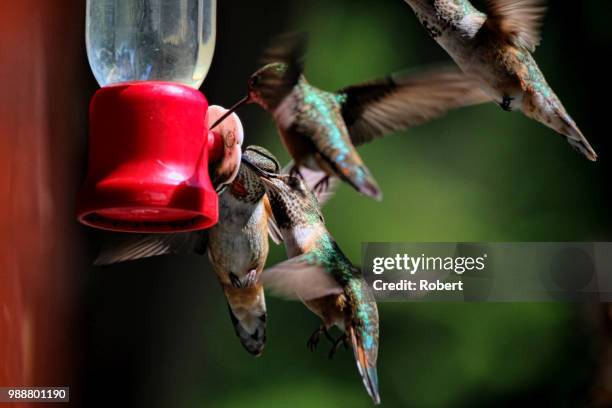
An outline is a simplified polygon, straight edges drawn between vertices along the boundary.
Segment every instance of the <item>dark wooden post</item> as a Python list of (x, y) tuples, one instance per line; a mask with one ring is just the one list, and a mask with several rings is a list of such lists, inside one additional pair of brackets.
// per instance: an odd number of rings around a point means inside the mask
[(85, 63), (83, 26), (85, 1), (80, 0), (24, 0), (16, 2), (4, 2), (0, 7), (0, 206), (0, 386), (59, 386), (73, 383), (72, 373), (74, 350), (74, 277), (85, 263), (79, 237), (83, 230), (73, 221), (74, 195), (80, 179), (85, 141), (87, 100), (93, 84), (89, 78)]

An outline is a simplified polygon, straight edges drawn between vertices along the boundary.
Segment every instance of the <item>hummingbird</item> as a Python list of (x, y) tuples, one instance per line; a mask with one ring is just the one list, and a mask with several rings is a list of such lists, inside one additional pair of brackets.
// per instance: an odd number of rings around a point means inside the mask
[[(266, 308), (263, 287), (260, 278), (268, 253), (268, 221), (272, 213), (261, 178), (249, 166), (240, 165), (237, 176), (219, 197), (219, 210), (220, 222), (210, 230), (185, 233), (155, 234), (121, 234), (113, 233), (102, 249), (95, 264), (102, 265), (167, 254), (192, 253), (203, 255), (207, 253), (227, 300), (229, 312), (236, 333), (245, 349), (253, 355), (261, 355), (266, 341)], [(274, 156), (265, 149), (257, 146), (248, 146), (243, 155), (265, 171), (274, 173), (280, 171), (280, 165)]]
[[(311, 85), (303, 75), (306, 49), (306, 36), (302, 34), (287, 34), (277, 38), (265, 52), (261, 62), (263, 66), (249, 77), (247, 95), (229, 109), (229, 113), (247, 103), (255, 103), (268, 112), (274, 120), (284, 145), (294, 160), (292, 175), (301, 175), (300, 167), (324, 171), (324, 177), (317, 184), (317, 188), (325, 187), (331, 176), (338, 177), (364, 195), (380, 200), (382, 196), (380, 188), (354, 147), (390, 133), (423, 123), (442, 115), (451, 109), (483, 102), (489, 100), (473, 81), (456, 68), (442, 67), (426, 69), (416, 73), (404, 72), (350, 86), (335, 92), (328, 92)], [(220, 123), (225, 117), (221, 117), (216, 123)]]
[[(269, 220), (271, 209), (265, 192), (265, 188), (258, 174), (247, 166), (241, 165), (237, 177), (220, 197), (219, 204), (219, 215), (221, 222), (209, 230), (208, 253), (210, 261), (226, 296), (230, 314), (236, 333), (246, 350), (252, 354), (258, 355), (262, 353), (266, 340), (266, 310), (264, 288), (260, 278), (267, 258), (269, 249), (268, 242)], [(272, 154), (265, 149), (257, 146), (251, 146), (245, 150), (243, 157), (263, 170), (272, 173), (280, 171), (280, 164)]]
[(597, 159), (597, 155), (549, 85), (532, 55), (541, 40), (540, 27), (545, 11), (543, 0), (487, 0), (486, 13), (480, 12), (467, 0), (405, 0), (415, 13), (418, 19), (428, 32), (467, 75), (476, 79), (485, 93), (507, 111), (519, 110), (528, 117), (547, 126), (566, 138), (571, 146), (593, 162)]
[[(301, 301), (314, 313), (322, 319), (322, 323), (309, 338), (307, 345), (311, 350), (315, 349), (322, 334), (333, 343), (329, 356), (332, 357), (340, 345), (348, 346), (348, 341), (352, 346), (358, 369), (367, 392), (376, 404), (380, 403), (376, 365), (378, 352), (379, 324), (377, 305), (370, 288), (363, 278), (359, 269), (347, 258), (326, 228), (323, 216), (316, 198), (299, 177), (284, 174), (276, 175), (262, 174), (262, 178), (275, 220), (284, 242), (288, 260), (264, 271), (262, 279), (267, 288), (282, 296)], [(334, 325), (344, 333), (334, 340), (328, 332)]]

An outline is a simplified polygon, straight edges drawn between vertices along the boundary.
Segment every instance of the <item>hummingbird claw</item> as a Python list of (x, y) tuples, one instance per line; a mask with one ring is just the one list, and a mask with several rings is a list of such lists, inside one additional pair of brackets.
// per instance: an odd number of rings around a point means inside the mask
[(328, 355), (329, 359), (331, 360), (335, 354), (341, 343), (342, 344), (343, 344), (346, 349), (348, 349), (348, 343), (346, 334), (343, 334), (335, 340), (331, 349)]
[(335, 341), (335, 340), (329, 333), (327, 329), (323, 324), (320, 329), (324, 334), (329, 341), (333, 344)]
[(292, 166), (290, 171), (289, 174), (292, 177), (298, 177), (302, 180), (304, 180), (304, 178), (300, 171), (299, 172), (299, 168), (297, 165), (293, 165), (295, 166)]
[(512, 102), (515, 98), (510, 97), (510, 96), (505, 95), (504, 94), (503, 99), (500, 105), (501, 108), (506, 111), (512, 111), (512, 106), (511, 108)]
[(313, 191), (318, 194), (324, 192), (328, 189), (329, 185), (329, 181), (330, 179), (329, 175), (326, 175), (320, 179), (315, 185), (313, 188)]
[(245, 287), (251, 287), (255, 286), (257, 279), (257, 271), (254, 269), (249, 271), (243, 279), (243, 283)]
[(257, 280), (257, 271), (254, 269), (248, 272), (245, 276), (241, 278), (233, 273), (229, 273), (229, 277), (231, 284), (234, 288), (247, 288), (252, 287), (256, 284)]
[(333, 338), (329, 333), (324, 325), (322, 325), (314, 331), (308, 340), (306, 344), (310, 351), (315, 351), (316, 348), (320, 340), (320, 335), (323, 333), (328, 340), (333, 344), (335, 341)]
[(320, 329), (317, 329), (310, 337), (307, 342), (306, 344), (308, 349), (312, 352), (314, 352), (317, 346), (320, 339)]
[(231, 284), (234, 288), (239, 288), (242, 286), (241, 283), (240, 278), (239, 280), (238, 276), (233, 273), (229, 273), (229, 277)]

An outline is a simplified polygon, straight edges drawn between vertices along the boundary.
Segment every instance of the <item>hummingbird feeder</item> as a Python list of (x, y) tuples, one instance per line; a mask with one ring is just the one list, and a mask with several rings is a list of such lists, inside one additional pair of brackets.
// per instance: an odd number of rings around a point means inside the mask
[(81, 223), (96, 228), (126, 232), (176, 232), (208, 228), (218, 221), (218, 198), (208, 173), (209, 161), (217, 160), (223, 148), (221, 137), (207, 128), (208, 101), (199, 90), (211, 64), (215, 43), (216, 0), (87, 0), (86, 37), (88, 58), (93, 73), (101, 87), (91, 99), (89, 126), (89, 158), (87, 178), (78, 196), (77, 217)]

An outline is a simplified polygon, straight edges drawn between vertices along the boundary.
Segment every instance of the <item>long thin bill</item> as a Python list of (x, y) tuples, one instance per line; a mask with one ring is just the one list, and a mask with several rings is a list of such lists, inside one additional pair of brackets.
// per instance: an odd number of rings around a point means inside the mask
[(250, 97), (251, 96), (247, 95), (236, 103), (213, 124), (210, 128), (210, 130), (214, 129), (214, 128), (241, 106), (249, 102), (250, 101)]

